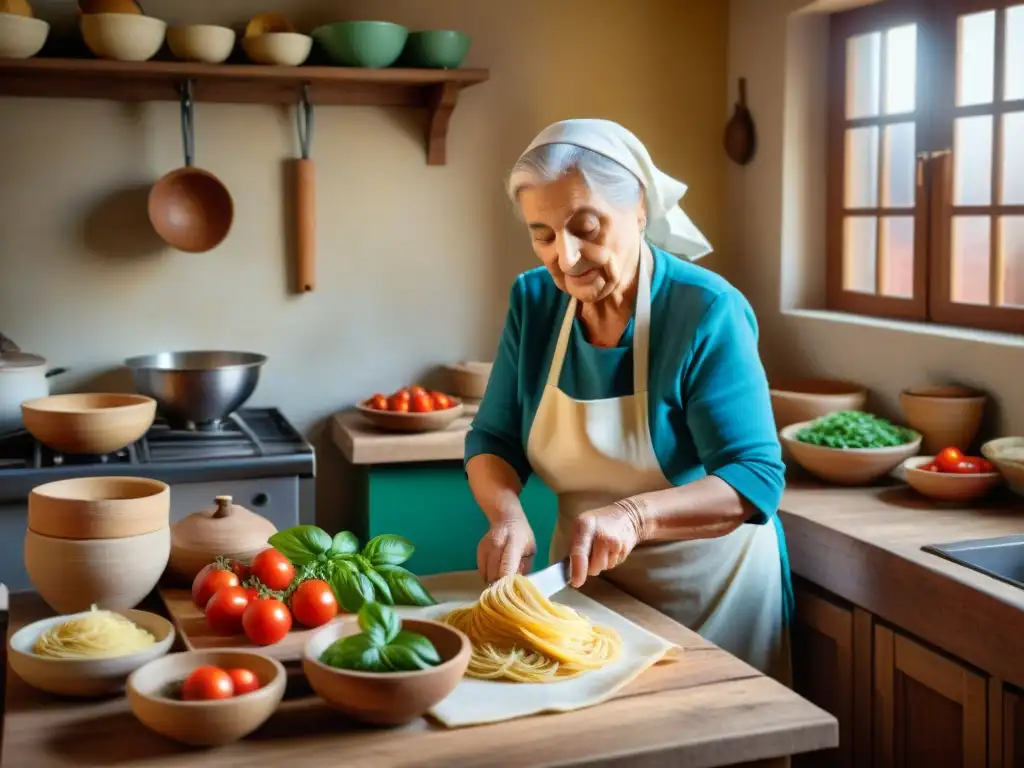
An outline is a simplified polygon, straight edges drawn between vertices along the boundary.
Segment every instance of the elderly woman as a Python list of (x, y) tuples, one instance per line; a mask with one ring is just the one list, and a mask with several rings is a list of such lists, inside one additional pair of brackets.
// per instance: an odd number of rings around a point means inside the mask
[(473, 495), (491, 524), (477, 551), (480, 572), (489, 582), (513, 572), (529, 572), (537, 543), (518, 496), (532, 472), (558, 495), (558, 519), (551, 546), (552, 561), (569, 556), (574, 587), (597, 574), (770, 675), (788, 682), (789, 653), (786, 627), (792, 593), (782, 528), (776, 512), (784, 485), (784, 468), (774, 426), (765, 374), (757, 350), (757, 324), (747, 300), (724, 279), (690, 262), (712, 250), (677, 204), (687, 187), (657, 170), (639, 139), (618, 124), (600, 120), (568, 120), (545, 128), (516, 162), (507, 189), (525, 221), (541, 266), (519, 276), (512, 287), (508, 314), (485, 396), (466, 441), (466, 470)]

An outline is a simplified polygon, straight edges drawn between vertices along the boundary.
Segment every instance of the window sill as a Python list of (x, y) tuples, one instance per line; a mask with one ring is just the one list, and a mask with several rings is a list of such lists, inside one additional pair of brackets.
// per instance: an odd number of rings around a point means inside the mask
[(969, 341), (993, 346), (1024, 350), (1024, 336), (1008, 333), (1003, 333), (932, 323), (920, 323), (827, 310), (809, 309), (787, 309), (782, 311), (782, 316), (823, 322), (874, 328), (890, 331), (962, 341)]

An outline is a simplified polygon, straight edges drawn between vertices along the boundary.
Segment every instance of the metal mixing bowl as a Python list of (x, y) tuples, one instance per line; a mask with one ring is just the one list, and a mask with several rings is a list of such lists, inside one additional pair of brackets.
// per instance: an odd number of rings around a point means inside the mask
[(124, 364), (131, 369), (137, 391), (156, 399), (158, 410), (172, 422), (197, 425), (216, 423), (242, 406), (257, 388), (261, 368), (268, 359), (262, 354), (231, 351), (188, 351), (184, 352), (166, 352), (129, 358)]

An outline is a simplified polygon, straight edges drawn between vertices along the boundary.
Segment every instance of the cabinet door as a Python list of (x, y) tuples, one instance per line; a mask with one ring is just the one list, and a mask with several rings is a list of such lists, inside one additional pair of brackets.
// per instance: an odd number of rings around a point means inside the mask
[(963, 664), (948, 658), (884, 626), (875, 625), (875, 735), (875, 768), (987, 768), (987, 680)]
[(853, 709), (854, 705), (853, 670), (854, 615), (852, 610), (810, 588), (802, 581), (794, 585), (796, 600), (796, 612), (792, 628), (793, 683), (795, 691), (838, 719), (840, 735), (838, 748), (793, 757), (794, 768), (853, 768)]
[(1003, 692), (1003, 768), (1024, 768), (1024, 693), (1008, 687)]

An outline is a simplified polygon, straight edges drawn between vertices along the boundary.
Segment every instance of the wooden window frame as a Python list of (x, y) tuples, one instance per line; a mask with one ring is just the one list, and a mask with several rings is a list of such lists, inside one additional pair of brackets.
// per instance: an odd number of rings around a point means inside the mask
[[(995, 331), (1024, 333), (1024, 308), (999, 306), (1004, 269), (999, 237), (1000, 216), (1024, 215), (1024, 205), (1000, 205), (998, 196), (1001, 185), (1002, 114), (1024, 110), (1024, 100), (1002, 101), (1005, 45), (1004, 13), (997, 14), (995, 64), (994, 102), (976, 107), (957, 107), (955, 90), (957, 59), (957, 24), (960, 15), (1018, 5), (1022, 0), (886, 0), (878, 4), (832, 16), (829, 64), (826, 244), (826, 301), (828, 308), (855, 314), (956, 325)], [(850, 120), (846, 117), (847, 40), (854, 36), (911, 23), (917, 24), (917, 72), (915, 112)], [(986, 206), (953, 206), (953, 137), (955, 117), (993, 114), (992, 203)], [(991, 218), (990, 306), (959, 304), (950, 300), (952, 283), (952, 216), (983, 214)], [(915, 122), (916, 183), (914, 208), (882, 208), (885, 125)], [(846, 129), (861, 126), (879, 126), (879, 176), (875, 208), (845, 209)], [(876, 293), (868, 294), (844, 289), (844, 217), (861, 212), (878, 220), (876, 240)], [(882, 296), (884, 274), (882, 217), (912, 215), (914, 220), (913, 298)], [(885, 43), (883, 37), (880, 78), (885, 72)]]

